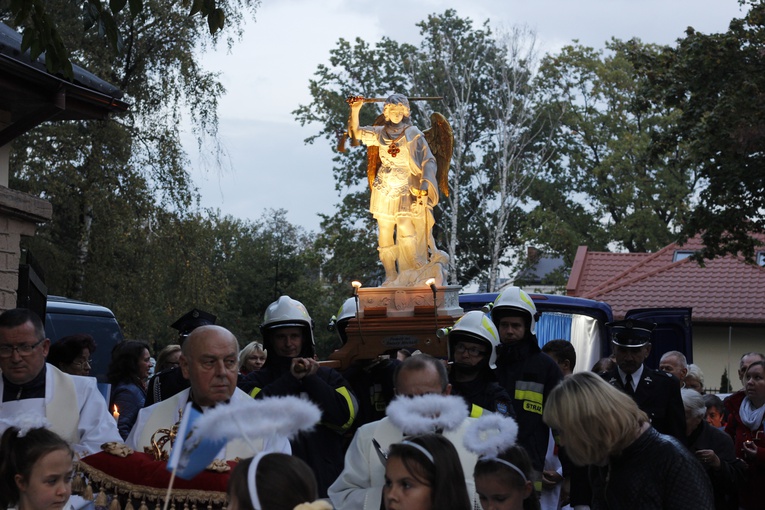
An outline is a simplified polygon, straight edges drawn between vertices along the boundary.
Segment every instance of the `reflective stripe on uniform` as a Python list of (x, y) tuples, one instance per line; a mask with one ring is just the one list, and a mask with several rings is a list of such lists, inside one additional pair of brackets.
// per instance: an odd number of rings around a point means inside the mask
[(355, 399), (345, 386), (340, 387), (334, 390), (342, 395), (345, 399), (349, 409), (349, 418), (347, 422), (341, 426), (341, 430), (345, 431), (349, 429), (353, 423), (356, 417), (357, 407), (357, 403)]
[(476, 418), (480, 417), (484, 413), (484, 409), (476, 404), (472, 404), (469, 417), (472, 418)]
[(250, 396), (253, 398), (254, 398), (260, 393), (262, 389), (258, 387), (256, 387), (250, 392)]
[(515, 399), (523, 402), (523, 410), (541, 415), (543, 412), (543, 398), (544, 384), (525, 381), (517, 381), (515, 388)]
[(542, 404), (543, 400), (544, 384), (525, 381), (518, 381), (515, 386), (515, 400), (526, 400)]

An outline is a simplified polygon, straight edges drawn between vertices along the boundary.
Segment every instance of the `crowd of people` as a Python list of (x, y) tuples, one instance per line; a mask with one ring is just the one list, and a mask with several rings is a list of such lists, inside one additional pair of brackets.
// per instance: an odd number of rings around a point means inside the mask
[[(590, 370), (575, 371), (576, 353), (570, 341), (554, 340), (540, 347), (535, 334), (538, 315), (531, 297), (515, 286), (500, 294), (489, 312), (468, 312), (447, 331), (448, 357), (440, 359), (419, 353), (355, 365), (343, 373), (320, 365), (316, 358), (312, 318), (301, 302), (284, 295), (267, 308), (261, 328), (262, 342), (253, 341), (240, 348), (240, 341), (211, 315), (194, 309), (178, 321), (179, 341), (158, 353), (155, 373), (150, 379), (151, 347), (147, 342), (125, 340), (113, 349), (107, 377), (112, 388), (107, 401), (88, 372), (97, 341), (87, 335), (75, 335), (51, 344), (38, 317), (27, 309), (8, 310), (0, 315), (0, 509), (78, 508), (70, 499), (74, 460), (99, 452), (103, 443), (123, 442), (139, 453), (152, 446), (153, 432), (175, 426), (188, 402), (203, 415), (218, 406), (272, 399), (301, 397), (303, 405), (317, 408), (317, 422), (290, 435), (288, 446), (275, 449), (269, 438), (229, 437), (217, 457), (239, 463), (229, 476), (229, 509), (240, 510), (303, 509), (378, 510), (558, 509), (563, 507), (600, 509), (655, 508), (762, 509), (758, 483), (765, 480), (765, 355), (750, 352), (741, 357), (739, 375), (743, 388), (723, 401), (713, 395), (703, 395), (703, 374), (678, 351), (663, 353), (658, 371), (646, 366), (654, 324), (637, 320), (610, 322), (613, 355)], [(341, 316), (336, 329), (342, 338), (349, 317)]]

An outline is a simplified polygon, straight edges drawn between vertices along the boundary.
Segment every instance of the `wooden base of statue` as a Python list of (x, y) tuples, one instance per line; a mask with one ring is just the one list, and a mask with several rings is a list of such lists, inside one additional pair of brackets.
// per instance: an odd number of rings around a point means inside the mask
[(448, 354), (446, 338), (438, 338), (437, 331), (451, 326), (464, 314), (458, 302), (459, 286), (445, 286), (436, 288), (435, 297), (430, 287), (383, 287), (358, 289), (358, 311), (356, 317), (350, 320), (345, 331), (348, 340), (344, 346), (330, 355), (331, 365), (343, 370), (349, 367), (354, 361), (375, 359), (381, 355), (389, 353), (395, 358), (395, 351), (405, 348), (413, 352), (418, 350), (436, 357), (446, 358)]

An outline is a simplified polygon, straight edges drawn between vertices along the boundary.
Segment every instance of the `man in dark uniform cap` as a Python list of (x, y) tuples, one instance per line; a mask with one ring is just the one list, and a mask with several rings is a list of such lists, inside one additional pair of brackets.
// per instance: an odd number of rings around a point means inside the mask
[(677, 379), (669, 373), (648, 368), (643, 364), (651, 350), (651, 334), (656, 325), (650, 322), (631, 319), (613, 322), (606, 324), (611, 330), (613, 347), (617, 368), (599, 374), (609, 383), (632, 397), (640, 409), (647, 413), (653, 427), (659, 432), (673, 436), (685, 444), (685, 413), (680, 391), (680, 385)]
[[(155, 375), (149, 380), (144, 408), (166, 399), (190, 387), (189, 381), (183, 377), (182, 371), (176, 367), (171, 367)], [(194, 308), (175, 321), (171, 326), (179, 332), (178, 344), (182, 345), (190, 333), (195, 329), (201, 326), (208, 325), (214, 325), (216, 320), (216, 316), (207, 312)]]

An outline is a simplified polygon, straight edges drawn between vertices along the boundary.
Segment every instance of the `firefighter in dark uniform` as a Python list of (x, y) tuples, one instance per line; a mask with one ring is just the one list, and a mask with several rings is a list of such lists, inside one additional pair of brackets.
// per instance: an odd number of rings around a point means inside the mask
[[(499, 333), (501, 344), (497, 347), (496, 376), (499, 383), (512, 398), (515, 415), (519, 426), (518, 443), (526, 449), (531, 459), (534, 470), (542, 474), (550, 437), (550, 429), (542, 420), (544, 404), (550, 392), (562, 379), (563, 375), (557, 364), (552, 358), (541, 352), (535, 333), (536, 329), (537, 310), (530, 296), (518, 287), (508, 287), (496, 299), (491, 310), (491, 317)], [(534, 479), (534, 486), (538, 493), (542, 491), (542, 479)]]
[(353, 424), (358, 408), (356, 398), (345, 379), (334, 369), (319, 366), (315, 358), (313, 322), (303, 304), (287, 296), (282, 296), (266, 309), (261, 330), (268, 356), (265, 365), (261, 370), (252, 372), (239, 382), (239, 387), (254, 398), (291, 395), (305, 397), (318, 405), (322, 411), (321, 421), (312, 432), (300, 434), (291, 441), (292, 453), (306, 462), (312, 469), (317, 479), (319, 497), (327, 497), (327, 489), (343, 469), (344, 457), (344, 442), (343, 435)]
[[(349, 443), (358, 428), (367, 423), (379, 420), (385, 417), (387, 406), (395, 396), (394, 375), (396, 368), (401, 362), (386, 355), (382, 355), (375, 359), (356, 359), (342, 373), (358, 400), (358, 413), (352, 427), (346, 434)], [(350, 320), (356, 316), (357, 307), (355, 296), (346, 300), (338, 311), (337, 315), (333, 316), (328, 325), (328, 329), (336, 331), (343, 345), (347, 344), (348, 338), (347, 330)]]
[(666, 372), (645, 367), (644, 362), (651, 350), (651, 334), (656, 325), (650, 322), (630, 319), (605, 324), (611, 329), (613, 351), (617, 367), (599, 374), (609, 383), (632, 397), (640, 409), (647, 413), (652, 425), (658, 432), (676, 437), (684, 445), (686, 441), (685, 429), (686, 425), (684, 408), (680, 390), (681, 385), (677, 378)]
[(449, 362), (449, 381), (452, 386), (452, 394), (461, 396), (466, 402), (470, 410), (470, 416), (476, 418), (482, 415), (485, 410), (507, 416), (515, 416), (512, 405), (512, 400), (508, 393), (497, 381), (494, 372), (497, 356), (496, 347), (500, 345), (499, 333), (489, 317), (481, 311), (469, 311), (455, 323), (451, 329), (443, 330), (448, 332)]

